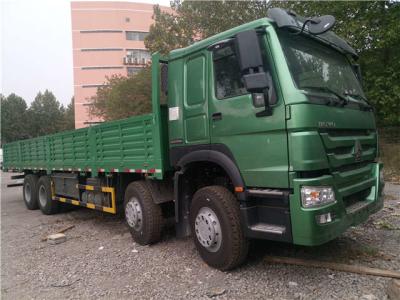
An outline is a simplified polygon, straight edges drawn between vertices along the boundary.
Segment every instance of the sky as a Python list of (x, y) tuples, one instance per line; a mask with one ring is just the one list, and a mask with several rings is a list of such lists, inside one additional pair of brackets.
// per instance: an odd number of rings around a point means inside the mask
[[(0, 67), (0, 93), (7, 96), (11, 93), (15, 93), (25, 99), (28, 104), (32, 102), (39, 91), (50, 90), (62, 104), (68, 105), (73, 95), (72, 35), (71, 30), (71, 23), (70, 0), (0, 0)], [(144, 2), (169, 6), (169, 0), (139, 0), (130, 2)]]

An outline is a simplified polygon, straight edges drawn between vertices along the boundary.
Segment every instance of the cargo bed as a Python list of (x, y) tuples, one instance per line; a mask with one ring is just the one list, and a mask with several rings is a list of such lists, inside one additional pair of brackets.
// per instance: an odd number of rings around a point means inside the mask
[(91, 172), (93, 177), (100, 172), (125, 172), (150, 173), (161, 179), (164, 171), (162, 153), (157, 123), (153, 113), (116, 121), (108, 122), (94, 126), (15, 142), (4, 145), (4, 171), (45, 170), (49, 173), (55, 170)]

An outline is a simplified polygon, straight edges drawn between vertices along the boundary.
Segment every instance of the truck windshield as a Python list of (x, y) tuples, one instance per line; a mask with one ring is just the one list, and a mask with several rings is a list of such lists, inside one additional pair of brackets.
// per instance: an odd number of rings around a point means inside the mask
[(352, 96), (358, 100), (365, 98), (359, 82), (348, 59), (342, 54), (336, 50), (328, 46), (322, 44), (308, 37), (281, 32), (280, 39), (291, 74), (298, 88), (303, 90), (324, 92), (341, 97), (348, 95)]

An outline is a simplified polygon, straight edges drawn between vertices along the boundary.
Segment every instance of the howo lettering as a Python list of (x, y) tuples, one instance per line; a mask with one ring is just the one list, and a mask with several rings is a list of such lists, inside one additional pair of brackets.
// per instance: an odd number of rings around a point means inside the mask
[(28, 209), (41, 209), (44, 214), (55, 214), (65, 202), (110, 213), (124, 212), (126, 222), (135, 241), (143, 246), (159, 241), (165, 218), (174, 217), (177, 237), (192, 236), (201, 257), (210, 266), (223, 270), (231, 269), (242, 263), (247, 256), (249, 239), (265, 239), (310, 246), (323, 244), (339, 236), (348, 228), (365, 221), (373, 213), (382, 208), (382, 166), (377, 160), (377, 133), (374, 114), (363, 93), (356, 52), (343, 40), (331, 31), (334, 21), (332, 16), (305, 18), (275, 7), (268, 12), (268, 17), (248, 23), (171, 52), (166, 56), (152, 54), (152, 113), (67, 132), (10, 143), (4, 146), (4, 169), (24, 173), (13, 178), (24, 178), (23, 197)]

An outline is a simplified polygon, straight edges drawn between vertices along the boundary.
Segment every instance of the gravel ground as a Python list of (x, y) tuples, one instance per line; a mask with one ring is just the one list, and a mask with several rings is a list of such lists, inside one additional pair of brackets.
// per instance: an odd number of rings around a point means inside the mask
[[(253, 242), (248, 263), (234, 271), (225, 273), (210, 268), (199, 258), (191, 239), (179, 240), (174, 237), (174, 228), (168, 228), (163, 236), (163, 240), (156, 245), (143, 247), (135, 244), (121, 218), (86, 209), (80, 209), (52, 216), (43, 216), (39, 210), (29, 212), (24, 206), (21, 188), (5, 188), (11, 175), (2, 173), (1, 200), (1, 295), (3, 299), (54, 299), (99, 298), (114, 299), (118, 298), (163, 299), (198, 298), (232, 299), (386, 299), (386, 287), (390, 279), (337, 272), (327, 270), (265, 263), (264, 258), (269, 255), (279, 255), (349, 263), (400, 271), (400, 186), (387, 184), (384, 209), (370, 218), (366, 224), (350, 229), (341, 237), (323, 246), (311, 248), (264, 241)], [(40, 239), (71, 224), (76, 227), (66, 232), (67, 241), (57, 245), (50, 245)]]

